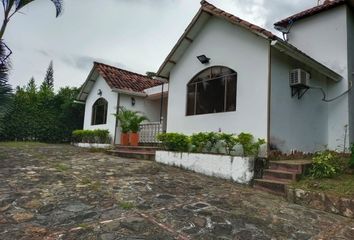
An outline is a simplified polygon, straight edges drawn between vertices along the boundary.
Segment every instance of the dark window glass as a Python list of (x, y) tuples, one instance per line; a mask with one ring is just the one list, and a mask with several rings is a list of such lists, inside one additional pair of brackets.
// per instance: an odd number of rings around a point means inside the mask
[(92, 108), (92, 125), (97, 125), (106, 124), (107, 120), (107, 111), (108, 103), (105, 99), (101, 98), (94, 103), (94, 104)]
[(187, 115), (193, 115), (224, 112), (231, 111), (236, 111), (236, 103), (237, 81), (237, 73), (230, 69), (225, 67), (221, 67), (212, 67), (205, 70), (192, 79), (187, 86)]

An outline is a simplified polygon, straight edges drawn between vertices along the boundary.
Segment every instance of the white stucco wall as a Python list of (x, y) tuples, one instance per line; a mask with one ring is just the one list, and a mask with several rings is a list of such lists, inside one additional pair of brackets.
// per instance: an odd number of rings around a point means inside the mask
[[(85, 130), (104, 129), (108, 129), (113, 141), (116, 122), (116, 118), (112, 114), (116, 114), (117, 104), (117, 100), (118, 94), (112, 91), (104, 79), (99, 75), (86, 100), (85, 109), (84, 128)], [(107, 118), (107, 123), (100, 125), (91, 125), (92, 111), (92, 107), (94, 103), (95, 103), (97, 99), (102, 98), (97, 93), (99, 88), (102, 90), (102, 97), (106, 99), (108, 101)]]
[[(167, 132), (180, 132), (188, 134), (204, 131), (219, 131), (231, 133), (249, 132), (258, 137), (267, 139), (267, 107), (268, 85), (268, 59), (269, 43), (264, 39), (253, 34), (246, 30), (215, 17), (212, 17), (199, 34), (172, 70), (170, 74)], [(237, 100), (236, 111), (232, 112), (190, 116), (186, 116), (186, 85), (197, 73), (206, 68), (214, 65), (220, 65), (228, 67), (236, 71), (238, 75), (237, 84)], [(201, 64), (196, 57), (203, 54), (211, 59), (210, 64), (206, 65)]]
[[(332, 98), (337, 96), (344, 92), (348, 89), (348, 59), (347, 55), (348, 51), (347, 44), (347, 7), (344, 5), (336, 8), (296, 22), (292, 27), (289, 36), (289, 42), (308, 54), (312, 57), (343, 76), (343, 80), (338, 84), (328, 84), (328, 98)], [(343, 144), (344, 136), (344, 130), (349, 121), (349, 117), (348, 94), (338, 100), (328, 104), (329, 109), (328, 116), (328, 146), (333, 149)]]
[(252, 179), (254, 175), (254, 158), (244, 157), (234, 157), (221, 155), (211, 154), (182, 153), (175, 152), (161, 151), (157, 151), (155, 158), (157, 162), (162, 163), (168, 165), (175, 166), (190, 170), (210, 176), (218, 177), (220, 178), (232, 180), (236, 182), (245, 184), (249, 183)]
[(326, 148), (328, 141), (328, 104), (322, 101), (322, 93), (318, 90), (310, 90), (300, 99), (291, 96), (291, 89), (289, 85), (289, 73), (292, 69), (303, 68), (311, 73), (310, 85), (320, 87), (327, 91), (327, 82), (326, 78), (298, 63), (275, 49), (272, 49), (271, 59), (272, 65), (271, 99), (270, 136), (271, 144), (284, 152), (289, 152), (292, 150), (297, 150), (307, 152), (314, 152)]

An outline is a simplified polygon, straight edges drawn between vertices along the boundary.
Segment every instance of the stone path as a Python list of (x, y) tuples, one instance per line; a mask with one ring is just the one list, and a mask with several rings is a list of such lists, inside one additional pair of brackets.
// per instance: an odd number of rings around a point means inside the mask
[(37, 240), (41, 239), (50, 240), (83, 239), (118, 240), (159, 239), (163, 240), (176, 239), (231, 239), (235, 240), (264, 239), (354, 239), (354, 221), (343, 217), (290, 204), (278, 197), (226, 181), (204, 176), (151, 162), (131, 160), (113, 157), (99, 152), (95, 153), (65, 145), (24, 145), (16, 146), (0, 143), (0, 240)]

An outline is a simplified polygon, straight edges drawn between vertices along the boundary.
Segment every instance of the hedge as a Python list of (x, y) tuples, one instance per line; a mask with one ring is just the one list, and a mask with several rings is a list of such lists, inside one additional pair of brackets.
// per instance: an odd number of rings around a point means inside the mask
[(111, 143), (111, 138), (108, 130), (102, 130), (99, 129), (95, 130), (77, 130), (73, 131), (72, 136), (72, 141), (75, 143), (94, 143), (107, 144)]

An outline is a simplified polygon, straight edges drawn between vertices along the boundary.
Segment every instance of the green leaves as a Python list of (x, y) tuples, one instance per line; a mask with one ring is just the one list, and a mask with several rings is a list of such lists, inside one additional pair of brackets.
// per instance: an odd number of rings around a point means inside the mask
[[(56, 17), (60, 16), (63, 10), (63, 0), (51, 0), (51, 1), (54, 5), (56, 9)], [(16, 11), (17, 11), (28, 5), (30, 3), (36, 0), (16, 0)]]
[(323, 152), (317, 153), (315, 157), (313, 159), (313, 163), (311, 168), (309, 172), (311, 177), (316, 179), (323, 178), (331, 178), (342, 172), (345, 166), (342, 162), (339, 156), (334, 152), (329, 151), (325, 151)]
[(114, 114), (114, 115), (119, 121), (120, 126), (122, 134), (123, 133), (127, 133), (130, 131), (134, 133), (136, 133), (139, 131), (140, 125), (143, 121), (148, 120), (148, 118), (140, 113), (140, 112), (129, 110), (128, 109), (124, 107), (120, 107), (118, 114)]
[(73, 142), (78, 143), (95, 143), (108, 144), (111, 142), (111, 138), (108, 130), (101, 130), (98, 129), (94, 130), (77, 130), (73, 131), (72, 136)]
[(236, 145), (242, 145), (244, 152), (244, 156), (257, 156), (259, 149), (262, 144), (265, 144), (265, 140), (261, 139), (255, 141), (253, 135), (246, 133), (242, 133), (238, 135), (224, 133), (204, 132), (200, 133), (196, 133), (190, 136), (190, 137), (183, 134), (175, 133), (160, 134), (158, 138), (162, 143), (166, 150), (173, 151), (188, 151), (189, 149), (193, 152), (198, 153), (214, 153), (218, 145), (224, 148), (227, 155), (231, 155), (232, 152)]

